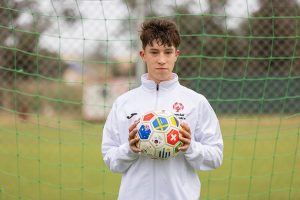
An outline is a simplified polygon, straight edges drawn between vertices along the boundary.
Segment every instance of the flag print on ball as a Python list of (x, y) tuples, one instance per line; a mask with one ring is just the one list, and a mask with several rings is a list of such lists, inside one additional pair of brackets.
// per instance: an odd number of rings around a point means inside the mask
[(167, 128), (168, 130), (169, 124), (166, 118), (164, 117), (157, 117), (157, 119), (156, 117), (152, 123), (155, 130), (161, 131), (165, 131)]
[(137, 137), (140, 139), (136, 146), (142, 150), (142, 155), (147, 156), (154, 159), (167, 159), (176, 156), (178, 152), (178, 148), (183, 145), (179, 138), (179, 122), (177, 118), (172, 114), (167, 111), (164, 110), (160, 111), (155, 111), (149, 112), (143, 115), (140, 119), (138, 126), (138, 130)]

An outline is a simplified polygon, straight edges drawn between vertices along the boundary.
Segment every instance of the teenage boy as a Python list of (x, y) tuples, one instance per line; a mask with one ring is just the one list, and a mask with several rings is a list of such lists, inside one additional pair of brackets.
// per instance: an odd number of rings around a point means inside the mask
[[(141, 38), (143, 48), (140, 52), (140, 56), (146, 64), (148, 73), (141, 76), (141, 86), (126, 93), (120, 96), (114, 103), (105, 124), (103, 131), (102, 150), (104, 161), (111, 171), (115, 172), (122, 173), (122, 179), (120, 187), (118, 199), (123, 200), (195, 200), (200, 198), (200, 190), (201, 186), (197, 170), (211, 170), (220, 166), (223, 158), (223, 142), (218, 120), (215, 113), (206, 98), (202, 95), (181, 85), (178, 80), (178, 76), (172, 72), (180, 52), (178, 48), (180, 43), (180, 35), (175, 23), (169, 20), (155, 19), (143, 23), (141, 27), (140, 40)], [(146, 112), (153, 110), (168, 110), (172, 112), (181, 120), (180, 139), (183, 144), (178, 155), (172, 158), (165, 160), (151, 159), (140, 154), (141, 150), (136, 147), (138, 140), (136, 137), (138, 118)]]

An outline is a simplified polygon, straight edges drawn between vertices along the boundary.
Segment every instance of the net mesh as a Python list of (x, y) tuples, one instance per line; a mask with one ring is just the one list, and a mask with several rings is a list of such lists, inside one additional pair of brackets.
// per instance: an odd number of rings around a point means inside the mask
[(300, 199), (300, 158), (299, 154), (300, 116), (300, 3), (296, 0), (258, 0), (254, 1), (240, 0), (207, 1), (201, 0), (178, 1), (114, 0), (84, 0), (46, 1), (0, 0), (0, 179), (0, 199), (117, 199), (121, 175), (110, 172), (103, 162), (100, 150), (103, 123), (115, 98), (124, 92), (136, 87), (139, 83), (139, 76), (146, 70), (138, 57), (140, 45), (138, 38), (138, 27), (143, 20), (154, 18), (166, 18), (174, 20), (178, 25), (182, 41), (180, 48), (181, 53), (174, 70), (179, 76), (182, 84), (206, 96), (219, 117), (225, 146), (223, 164), (219, 169), (209, 172), (198, 172), (202, 183), (201, 199)]

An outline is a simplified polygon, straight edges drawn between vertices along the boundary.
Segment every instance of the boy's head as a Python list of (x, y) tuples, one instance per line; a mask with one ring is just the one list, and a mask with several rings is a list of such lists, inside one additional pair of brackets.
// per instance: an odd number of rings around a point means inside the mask
[(141, 33), (140, 38), (144, 49), (140, 51), (140, 55), (147, 67), (148, 75), (148, 79), (154, 81), (158, 84), (162, 81), (172, 80), (173, 76), (172, 71), (173, 71), (176, 61), (180, 53), (181, 52), (177, 49), (180, 43), (180, 38), (179, 33), (176, 26), (174, 22), (167, 20), (156, 19), (144, 22), (141, 27)]
[(180, 43), (180, 37), (179, 32), (175, 23), (172, 21), (164, 19), (155, 19), (147, 21), (146, 21), (142, 24), (140, 34), (140, 38), (142, 42), (143, 50), (148, 45), (153, 46), (153, 41), (156, 41), (159, 45), (166, 46), (173, 46), (177, 49), (179, 47)]

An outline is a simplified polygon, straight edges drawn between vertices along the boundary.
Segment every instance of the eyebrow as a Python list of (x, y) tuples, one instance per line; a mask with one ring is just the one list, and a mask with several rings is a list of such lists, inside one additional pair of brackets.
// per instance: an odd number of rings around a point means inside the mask
[[(152, 51), (150, 50), (154, 51), (152, 50), (158, 51), (160, 49), (155, 48), (151, 48), (148, 50)], [(173, 52), (173, 48), (167, 48), (163, 50), (168, 51), (172, 50)]]

